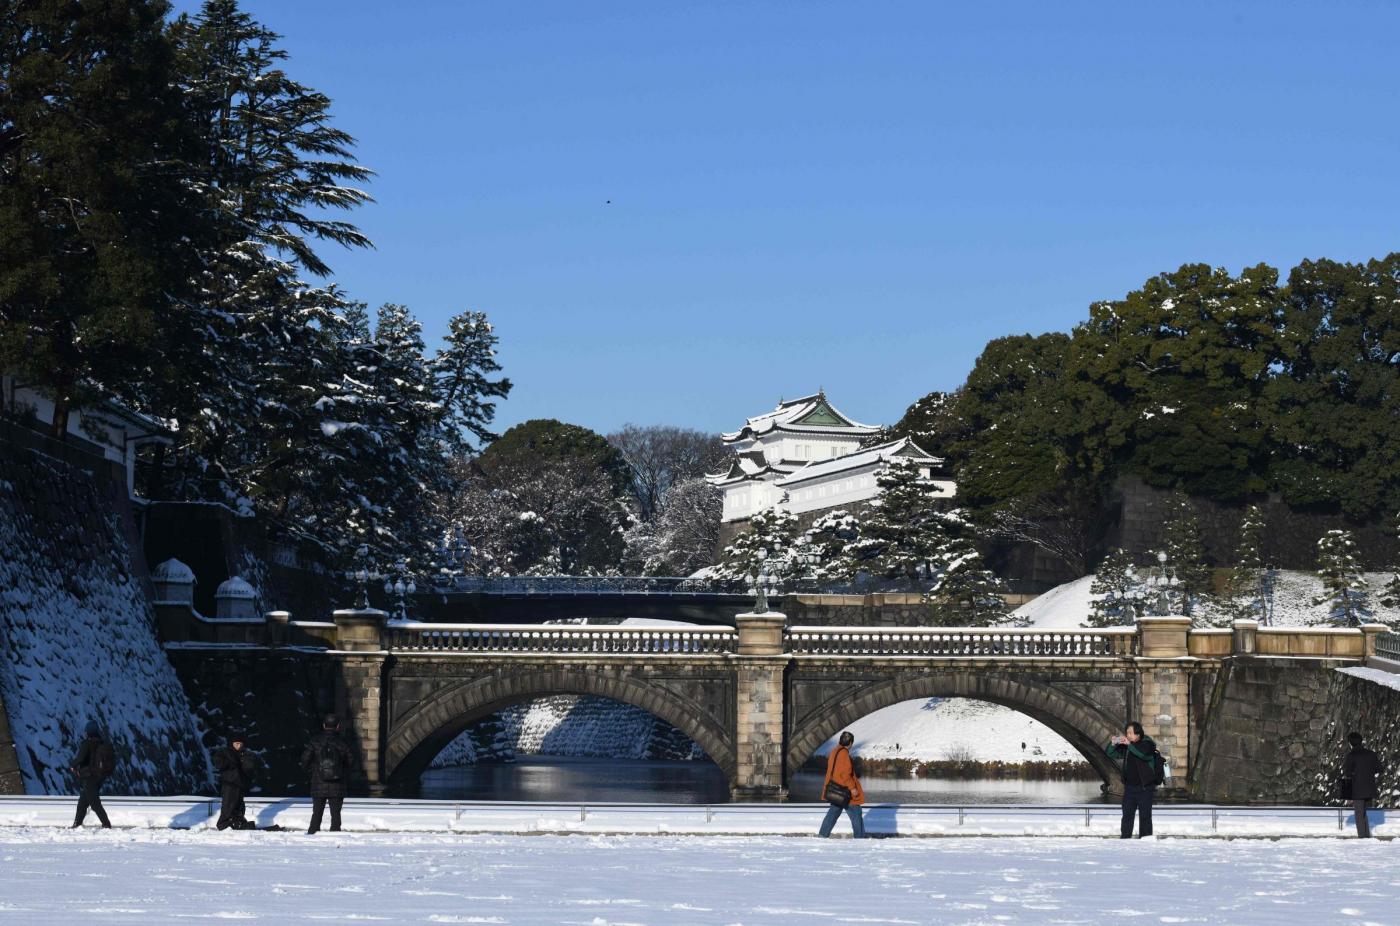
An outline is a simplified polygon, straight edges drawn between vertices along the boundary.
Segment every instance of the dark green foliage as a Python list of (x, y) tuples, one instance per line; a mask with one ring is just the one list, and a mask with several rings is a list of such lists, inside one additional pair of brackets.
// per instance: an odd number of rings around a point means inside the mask
[(104, 391), (131, 397), (128, 385), (171, 375), (196, 376), (198, 371), (170, 370), (166, 350), (188, 338), (199, 319), (185, 309), (202, 250), (210, 242), (210, 224), (192, 176), (202, 145), (187, 115), (172, 46), (164, 32), (165, 3), (154, 0), (91, 0), (80, 5), (60, 0), (5, 4), (0, 20), (0, 365), (47, 389), (57, 399), (53, 427), (61, 436), (72, 404)]
[(1400, 502), (1400, 349), (1400, 253), (1362, 264), (1345, 264), (1327, 260), (1305, 261), (1290, 273), (1284, 329), (1284, 373), (1271, 384), (1272, 427), (1282, 452), (1274, 469), (1277, 485), (1291, 505), (1334, 507), (1358, 520), (1392, 512)]

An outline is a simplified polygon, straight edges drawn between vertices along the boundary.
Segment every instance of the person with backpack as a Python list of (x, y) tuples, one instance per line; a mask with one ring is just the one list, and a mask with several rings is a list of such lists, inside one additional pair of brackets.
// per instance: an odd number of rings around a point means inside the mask
[(1124, 786), (1122, 805), (1121, 838), (1129, 840), (1133, 836), (1134, 816), (1138, 818), (1139, 837), (1153, 836), (1152, 807), (1155, 789), (1164, 782), (1165, 762), (1154, 742), (1146, 735), (1140, 722), (1134, 720), (1127, 724), (1123, 735), (1113, 737), (1106, 751), (1111, 758), (1122, 763)]
[(1356, 829), (1359, 838), (1371, 838), (1368, 815), (1368, 804), (1376, 799), (1378, 792), (1377, 781), (1383, 771), (1378, 755), (1364, 746), (1363, 738), (1359, 732), (1349, 732), (1348, 741), (1351, 748), (1344, 762), (1343, 771), (1343, 780), (1350, 783), (1350, 799), (1353, 803)]
[(73, 828), (83, 827), (89, 807), (94, 811), (103, 828), (111, 828), (111, 824), (100, 797), (100, 791), (104, 782), (115, 771), (115, 753), (113, 747), (102, 736), (97, 721), (89, 721), (85, 728), (85, 735), (69, 768), (80, 782), (80, 791)]
[(851, 731), (843, 731), (840, 735), (837, 748), (829, 755), (822, 791), (822, 799), (831, 805), (819, 830), (819, 837), (828, 838), (844, 809), (850, 819), (855, 839), (865, 838), (865, 834), (861, 807), (864, 803), (863, 787), (855, 774), (849, 750), (855, 740)]
[(214, 753), (211, 759), (218, 774), (220, 789), (221, 811), (216, 825), (218, 830), (233, 829), (253, 829), (256, 825), (245, 817), (245, 796), (255, 771), (255, 765), (252, 756), (246, 751), (243, 737), (238, 734), (232, 734), (226, 747)]
[(348, 746), (339, 732), (340, 724), (337, 715), (329, 714), (324, 718), (322, 731), (313, 737), (302, 754), (301, 765), (310, 773), (313, 810), (307, 835), (314, 835), (320, 830), (325, 809), (329, 805), (331, 818), (330, 831), (337, 832), (341, 830), (341, 812), (347, 789), (347, 779), (352, 757)]

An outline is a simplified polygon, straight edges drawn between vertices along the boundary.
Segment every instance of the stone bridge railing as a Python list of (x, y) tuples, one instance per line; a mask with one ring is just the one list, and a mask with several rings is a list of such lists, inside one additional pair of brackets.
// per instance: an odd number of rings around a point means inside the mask
[(792, 627), (788, 633), (788, 651), (796, 655), (998, 657), (1120, 657), (1136, 655), (1138, 631), (1133, 627), (1087, 630), (1045, 630), (1018, 628), (912, 628), (894, 629), (806, 627)]
[(387, 625), (384, 638), (385, 649), (402, 653), (502, 653), (589, 654), (716, 654), (735, 652), (738, 634), (733, 627), (660, 628), (618, 626), (549, 626), (436, 624), (391, 620)]

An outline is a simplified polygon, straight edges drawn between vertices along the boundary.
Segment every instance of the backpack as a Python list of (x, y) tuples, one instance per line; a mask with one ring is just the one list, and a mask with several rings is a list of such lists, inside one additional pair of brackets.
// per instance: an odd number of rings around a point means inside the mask
[(108, 778), (115, 771), (116, 763), (115, 751), (110, 743), (103, 742), (96, 747), (92, 762), (96, 775), (99, 780)]
[(328, 739), (320, 745), (317, 766), (317, 771), (319, 779), (324, 782), (336, 782), (341, 779), (343, 772), (343, 763), (341, 755), (334, 742)]
[(1167, 766), (1166, 759), (1159, 750), (1155, 749), (1152, 755), (1152, 779), (1151, 786), (1155, 788), (1163, 785), (1167, 777)]

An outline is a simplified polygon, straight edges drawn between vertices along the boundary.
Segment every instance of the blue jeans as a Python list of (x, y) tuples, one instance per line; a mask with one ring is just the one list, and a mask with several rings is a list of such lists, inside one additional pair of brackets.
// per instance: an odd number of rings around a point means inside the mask
[[(818, 832), (823, 839), (829, 837), (843, 809), (840, 805), (831, 804)], [(854, 805), (848, 805), (844, 809), (850, 819), (853, 831), (854, 838), (860, 839), (865, 837), (862, 813), (860, 806)]]
[(1134, 819), (1136, 814), (1139, 824), (1139, 835), (1143, 837), (1153, 835), (1152, 818), (1152, 807), (1154, 795), (1154, 788), (1135, 785), (1126, 785), (1122, 803), (1121, 838), (1126, 839), (1132, 838)]

